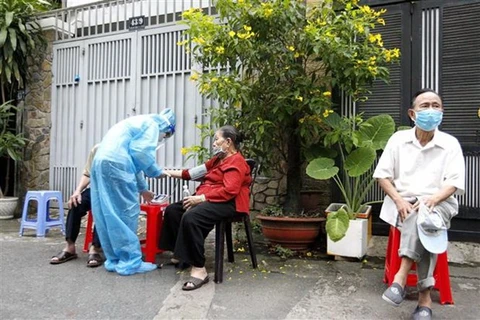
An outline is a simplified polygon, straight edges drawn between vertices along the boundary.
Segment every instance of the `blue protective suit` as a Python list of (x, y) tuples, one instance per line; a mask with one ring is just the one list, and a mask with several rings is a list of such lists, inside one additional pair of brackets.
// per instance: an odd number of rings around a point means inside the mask
[(166, 133), (173, 133), (175, 124), (175, 117), (171, 109), (165, 109), (159, 114), (140, 115), (128, 118), (114, 125), (103, 138), (92, 163), (91, 178), (92, 213), (106, 259), (104, 266), (109, 271), (115, 271), (122, 275), (128, 275), (150, 271), (156, 268), (155, 264), (143, 262), (139, 240), (137, 235), (138, 217), (140, 212), (139, 193), (148, 189), (144, 174), (149, 177), (159, 177), (163, 171), (156, 163), (156, 148), (159, 141)]

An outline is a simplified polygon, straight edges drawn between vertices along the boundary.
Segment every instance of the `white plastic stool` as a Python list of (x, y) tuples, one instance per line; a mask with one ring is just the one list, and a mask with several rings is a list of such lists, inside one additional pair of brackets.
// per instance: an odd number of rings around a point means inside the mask
[[(62, 193), (59, 191), (40, 190), (38, 191), (28, 191), (25, 198), (19, 235), (23, 237), (23, 232), (25, 228), (30, 229), (36, 229), (36, 233), (37, 237), (44, 237), (45, 235), (51, 227), (60, 227), (63, 235), (65, 232), (63, 202)], [(49, 215), (49, 199), (57, 199), (59, 203), (59, 219), (51, 219)], [(37, 209), (37, 218), (29, 220), (28, 217), (28, 204), (30, 200), (36, 200), (38, 204)]]

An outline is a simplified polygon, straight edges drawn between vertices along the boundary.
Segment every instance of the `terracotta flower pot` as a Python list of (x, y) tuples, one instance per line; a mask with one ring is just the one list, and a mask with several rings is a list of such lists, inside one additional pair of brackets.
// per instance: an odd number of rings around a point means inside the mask
[(257, 217), (261, 222), (263, 234), (265, 238), (269, 240), (273, 244), (277, 244), (290, 249), (299, 251), (308, 249), (309, 245), (311, 245), (319, 234), (321, 225), (326, 219), (322, 217), (318, 218), (301, 218), (279, 217), (273, 217), (257, 215)]

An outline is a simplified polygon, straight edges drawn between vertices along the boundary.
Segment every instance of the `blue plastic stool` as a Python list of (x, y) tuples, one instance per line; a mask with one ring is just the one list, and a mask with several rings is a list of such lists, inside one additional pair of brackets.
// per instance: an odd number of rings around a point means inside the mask
[[(44, 237), (45, 235), (51, 227), (60, 227), (63, 235), (65, 232), (62, 192), (58, 191), (39, 190), (41, 191), (28, 191), (25, 198), (19, 235), (23, 237), (23, 231), (25, 228), (32, 229), (37, 229), (36, 233), (37, 237)], [(57, 199), (59, 203), (59, 219), (51, 219), (49, 215), (49, 203), (50, 199)], [(36, 200), (38, 204), (37, 209), (37, 218), (32, 220), (28, 220), (28, 204), (30, 200)]]

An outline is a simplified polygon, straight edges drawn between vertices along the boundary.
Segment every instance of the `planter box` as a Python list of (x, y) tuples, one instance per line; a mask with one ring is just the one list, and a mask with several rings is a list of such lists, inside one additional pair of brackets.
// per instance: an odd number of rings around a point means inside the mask
[[(371, 215), (372, 206), (370, 205), (366, 205), (363, 209), (363, 211), (355, 214), (357, 218), (368, 219)], [(344, 203), (331, 203), (325, 210), (326, 215), (327, 215), (331, 212), (333, 212), (338, 211), (341, 207), (345, 205)]]
[(347, 257), (352, 257), (360, 259), (365, 255), (367, 251), (368, 239), (368, 229), (369, 219), (357, 219), (355, 220), (350, 220), (350, 224), (346, 234), (344, 238), (337, 242), (333, 242), (327, 235), (327, 254), (331, 255), (335, 255)]
[[(372, 206), (368, 205), (364, 208), (363, 212), (359, 213), (356, 214), (357, 219), (368, 219), (368, 233), (367, 231), (368, 237), (367, 239), (369, 242), (372, 236), (372, 214), (371, 216)], [(338, 211), (341, 207), (345, 205), (344, 203), (332, 203), (325, 209), (325, 213), (327, 217), (330, 212), (333, 212)]]

